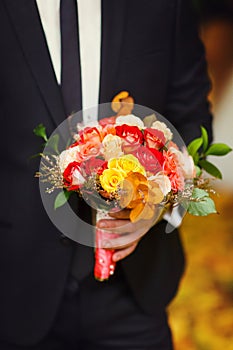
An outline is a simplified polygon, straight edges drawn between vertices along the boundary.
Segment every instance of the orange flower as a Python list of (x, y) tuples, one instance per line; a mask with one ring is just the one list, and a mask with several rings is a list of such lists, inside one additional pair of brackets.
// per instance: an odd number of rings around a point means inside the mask
[(116, 135), (116, 130), (114, 125), (110, 124), (111, 125), (107, 125), (103, 126), (103, 128), (101, 133), (103, 138), (107, 135), (109, 134), (114, 135)]
[(164, 196), (158, 184), (152, 181), (147, 180), (145, 176), (139, 173), (132, 172), (124, 179), (120, 199), (120, 206), (123, 208), (131, 209), (130, 216), (130, 220), (133, 222), (143, 219), (147, 220), (152, 219), (155, 213), (155, 205), (159, 203), (163, 200)]
[(127, 91), (120, 91), (112, 100), (111, 107), (113, 111), (117, 113), (118, 116), (121, 116), (131, 114), (132, 111), (134, 107), (134, 100), (129, 94)]

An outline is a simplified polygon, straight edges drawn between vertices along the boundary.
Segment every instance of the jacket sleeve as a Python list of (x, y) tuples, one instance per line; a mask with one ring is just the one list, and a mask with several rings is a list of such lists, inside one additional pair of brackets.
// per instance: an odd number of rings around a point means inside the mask
[(166, 109), (165, 114), (177, 129), (186, 143), (190, 142), (193, 138), (200, 136), (200, 125), (205, 126), (209, 133), (210, 139), (212, 139), (212, 128), (211, 126), (212, 118), (209, 107), (209, 103), (207, 97), (211, 86), (208, 75), (204, 48), (198, 34), (198, 22), (193, 9), (191, 0), (177, 0), (177, 4), (174, 22), (174, 28), (172, 54), (170, 58), (171, 62), (171, 69), (166, 102)]

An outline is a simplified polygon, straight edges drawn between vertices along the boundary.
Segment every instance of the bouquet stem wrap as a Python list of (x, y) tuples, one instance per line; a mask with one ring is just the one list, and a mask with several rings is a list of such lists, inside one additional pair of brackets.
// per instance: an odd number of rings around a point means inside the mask
[[(117, 263), (112, 260), (112, 257), (115, 251), (114, 249), (110, 249), (100, 248), (102, 244), (103, 241), (107, 241), (117, 236), (116, 234), (110, 233), (105, 230), (100, 229), (96, 227), (96, 239), (95, 260), (94, 275), (97, 280), (101, 281), (108, 280), (111, 275), (113, 275), (115, 270), (116, 264)], [(99, 221), (101, 219), (111, 219), (111, 218), (106, 211), (98, 209), (96, 215), (96, 221)]]

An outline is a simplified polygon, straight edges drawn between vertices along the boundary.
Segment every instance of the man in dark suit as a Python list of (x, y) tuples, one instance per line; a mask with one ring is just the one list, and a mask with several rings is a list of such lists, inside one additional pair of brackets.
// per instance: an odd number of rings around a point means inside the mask
[[(106, 283), (97, 283), (89, 272), (78, 281), (71, 276), (71, 269), (74, 244), (63, 236), (49, 220), (41, 202), (38, 186), (33, 176), (39, 165), (37, 161), (30, 160), (30, 156), (38, 151), (41, 142), (32, 134), (33, 128), (40, 123), (45, 124), (49, 133), (66, 118), (61, 90), (57, 82), (36, 2), (31, 0), (1, 0), (0, 5), (1, 48), (0, 65), (1, 86), (0, 91), (2, 132), (1, 137), (1, 163), (0, 260), (0, 348), (4, 350), (31, 349), (107, 349), (172, 349), (171, 338), (164, 309), (175, 295), (184, 266), (184, 258), (178, 232), (166, 235), (164, 221), (156, 225), (143, 236), (134, 252), (118, 263), (116, 274)], [(200, 124), (211, 130), (211, 119), (206, 98), (209, 88), (203, 48), (198, 38), (196, 25), (189, 0), (171, 0), (147, 1), (102, 0), (102, 33), (100, 86), (99, 103), (110, 102), (113, 96), (121, 90), (128, 90), (138, 104), (144, 105), (161, 113), (176, 127), (186, 142), (199, 135)], [(81, 247), (82, 256), (90, 256), (91, 247)]]

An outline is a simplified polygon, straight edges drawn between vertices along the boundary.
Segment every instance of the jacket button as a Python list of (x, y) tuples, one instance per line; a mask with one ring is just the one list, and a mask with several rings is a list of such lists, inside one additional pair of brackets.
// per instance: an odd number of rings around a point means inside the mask
[(65, 288), (65, 292), (66, 296), (71, 297), (73, 297), (79, 290), (79, 284), (77, 280), (71, 276), (69, 276)]
[(71, 240), (67, 237), (65, 235), (61, 235), (59, 239), (60, 243), (65, 246), (70, 246), (71, 244)]

